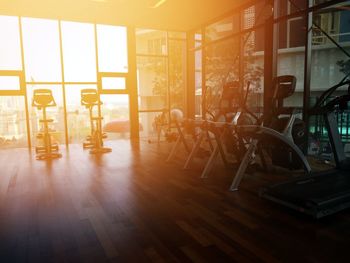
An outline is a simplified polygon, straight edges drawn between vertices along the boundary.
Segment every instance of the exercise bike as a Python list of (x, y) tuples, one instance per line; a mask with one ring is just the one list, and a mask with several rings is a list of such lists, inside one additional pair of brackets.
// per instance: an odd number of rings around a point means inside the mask
[(43, 114), (41, 119), (39, 121), (42, 125), (43, 129), (42, 132), (38, 133), (37, 138), (43, 141), (43, 146), (36, 146), (35, 150), (37, 155), (36, 154), (36, 159), (41, 160), (59, 158), (63, 156), (59, 153), (59, 147), (57, 143), (52, 143), (52, 139), (51, 136), (54, 131), (50, 131), (49, 127), (49, 123), (53, 123), (53, 119), (48, 119), (47, 116), (47, 111), (46, 111), (48, 107), (55, 107), (56, 103), (52, 94), (52, 91), (48, 89), (37, 89), (33, 91), (32, 106), (37, 108), (38, 110), (42, 110)]
[(259, 121), (259, 125), (243, 125), (231, 126), (239, 136), (248, 137), (252, 138), (242, 160), (231, 185), (230, 190), (236, 192), (246, 171), (248, 166), (253, 162), (257, 156), (257, 152), (260, 148), (260, 156), (266, 151), (271, 158), (272, 164), (277, 166), (289, 169), (304, 169), (309, 175), (311, 168), (303, 152), (303, 148), (306, 142), (305, 137), (305, 126), (303, 122), (297, 118), (297, 110), (292, 107), (284, 107), (283, 101), (294, 93), (296, 85), (296, 80), (295, 76), (287, 75), (275, 77), (273, 82), (272, 109), (272, 116), (269, 118), (262, 116)]
[[(103, 118), (100, 113), (100, 107), (102, 104), (98, 93), (96, 89), (81, 89), (81, 105), (86, 107), (89, 111), (90, 125), (90, 134), (83, 143), (83, 148), (90, 148), (90, 153), (92, 154), (107, 153), (113, 150), (110, 148), (104, 147), (103, 143), (103, 139), (107, 138), (107, 136), (102, 130), (102, 122)], [(93, 110), (96, 106), (98, 110), (98, 115), (96, 116), (93, 115)]]

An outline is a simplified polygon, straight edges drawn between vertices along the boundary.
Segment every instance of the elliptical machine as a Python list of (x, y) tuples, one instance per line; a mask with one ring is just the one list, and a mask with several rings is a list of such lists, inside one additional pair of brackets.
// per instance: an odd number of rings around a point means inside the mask
[(273, 82), (272, 111), (272, 117), (268, 119), (264, 116), (259, 120), (260, 125), (239, 125), (234, 127), (238, 136), (251, 137), (252, 139), (247, 149), (236, 174), (231, 185), (230, 190), (235, 192), (237, 190), (248, 166), (255, 160), (257, 151), (261, 149), (269, 154), (271, 160), (274, 165), (289, 169), (304, 169), (307, 173), (311, 173), (311, 168), (302, 150), (306, 142), (305, 135), (305, 126), (303, 122), (297, 118), (297, 110), (293, 107), (283, 107), (283, 100), (294, 93), (296, 85), (296, 80), (295, 76), (287, 75), (275, 77)]
[(52, 143), (51, 135), (53, 131), (50, 131), (49, 127), (49, 123), (53, 123), (53, 119), (48, 119), (46, 111), (47, 107), (55, 107), (56, 103), (52, 94), (52, 91), (48, 89), (37, 89), (33, 91), (32, 106), (37, 108), (38, 110), (42, 110), (44, 116), (39, 121), (42, 125), (43, 128), (41, 132), (37, 134), (37, 138), (43, 140), (43, 146), (36, 146), (35, 150), (37, 155), (36, 154), (36, 159), (38, 160), (53, 159), (63, 157), (59, 152), (59, 147), (57, 143)]
[[(90, 153), (92, 154), (107, 153), (112, 151), (112, 149), (103, 146), (103, 139), (107, 138), (107, 134), (102, 132), (102, 122), (103, 118), (100, 113), (100, 107), (102, 104), (100, 97), (96, 89), (81, 89), (81, 105), (86, 107), (89, 110), (90, 126), (91, 129), (90, 134), (83, 143), (83, 148), (91, 148)], [(95, 106), (98, 108), (98, 112), (97, 116), (93, 116), (93, 110)]]

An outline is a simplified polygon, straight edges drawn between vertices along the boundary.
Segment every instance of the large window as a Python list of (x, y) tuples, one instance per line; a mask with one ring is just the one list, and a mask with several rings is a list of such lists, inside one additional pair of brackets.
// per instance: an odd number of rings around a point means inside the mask
[(5, 96), (0, 96), (0, 148), (19, 147), (27, 147), (27, 139), (26, 114), (25, 104), (25, 100), (23, 92), (23, 81), (21, 46), (19, 24), (19, 17), (4, 16), (0, 16), (0, 95), (7, 95)]
[(61, 82), (62, 80), (59, 34), (59, 25), (58, 21), (50, 20), (27, 18), (22, 18), (23, 46), (24, 44), (24, 55), (26, 78), (26, 82)]
[[(348, 74), (350, 74), (350, 58), (346, 53), (350, 54), (350, 12), (347, 8), (350, 2), (348, 1), (318, 11), (313, 13), (313, 22), (311, 56), (312, 56), (310, 78), (311, 76), (310, 91), (310, 104), (312, 105), (325, 90), (338, 83)], [(320, 156), (322, 158), (332, 159), (328, 136), (324, 121), (322, 116), (313, 116), (310, 120), (310, 153)], [(350, 149), (350, 110), (341, 111), (337, 109), (336, 115), (338, 126), (344, 145), (346, 152)], [(343, 95), (347, 87), (343, 87), (343, 89), (338, 90), (333, 96)]]
[(19, 147), (27, 147), (27, 132), (26, 125), (25, 102), (23, 96), (0, 96), (0, 148)]
[(63, 59), (64, 63), (64, 80), (68, 82), (97, 82), (96, 65), (96, 55), (95, 38), (94, 25), (92, 24), (72, 22), (61, 22), (62, 32)]
[(193, 32), (193, 40), (194, 80), (194, 88), (195, 98), (194, 111), (196, 116), (207, 117), (214, 116), (218, 109), (224, 85), (228, 82), (238, 81), (242, 90), (250, 83), (250, 93), (248, 99), (248, 103), (252, 110), (261, 111), (263, 102), (264, 58), (264, 23), (272, 14), (272, 8), (265, 5), (265, 1), (257, 1), (256, 3), (242, 9), (238, 9), (224, 18), (222, 18)]
[[(90, 133), (90, 121), (89, 110), (85, 106), (81, 105), (81, 89), (96, 89), (98, 85), (79, 85), (74, 84), (74, 85), (65, 85), (66, 93), (66, 100), (67, 120), (69, 140), (69, 143), (80, 143), (85, 140)], [(97, 114), (97, 108), (96, 106), (92, 114)]]
[[(81, 89), (94, 88), (107, 95), (101, 95), (102, 104), (101, 109), (104, 119), (104, 125), (120, 121), (127, 122), (124, 128), (130, 129), (129, 116), (128, 62), (127, 35), (126, 27), (73, 22), (33, 18), (23, 17), (0, 16), (0, 100), (1, 104), (0, 109), (1, 120), (0, 127), (0, 147), (21, 146), (26, 146), (28, 137), (33, 146), (40, 145), (41, 141), (37, 139), (37, 134), (43, 129), (40, 121), (43, 111), (32, 106), (33, 91), (40, 88), (52, 90), (57, 106), (47, 108), (48, 117), (54, 120), (50, 126), (53, 136), (53, 141), (60, 143), (81, 143), (90, 132), (90, 124), (88, 110), (81, 105), (80, 96)], [(124, 131), (122, 137), (128, 136), (129, 131)], [(110, 138), (119, 138), (121, 134), (110, 136)], [(110, 93), (118, 93), (121, 95), (114, 95)], [(98, 113), (95, 108), (94, 114)]]
[[(296, 106), (304, 109), (304, 114), (305, 120), (308, 120), (309, 138), (309, 144), (308, 153), (319, 158), (330, 160), (332, 159), (332, 154), (326, 127), (322, 115), (309, 116), (307, 106), (311, 107), (323, 92), (340, 81), (349, 72), (348, 67), (350, 59), (345, 53), (350, 53), (349, 45), (350, 43), (349, 33), (350, 35), (350, 13), (348, 9), (350, 1), (338, 1), (338, 3), (322, 0), (307, 1), (297, 0), (291, 0), (287, 1), (277, 0), (279, 7), (274, 17), (278, 19), (276, 23), (278, 31), (274, 33), (278, 38), (278, 65), (277, 70), (278, 75), (287, 74), (295, 75), (297, 79), (296, 93), (285, 101), (288, 106)], [(349, 148), (350, 134), (349, 111), (335, 111), (338, 125), (344, 144), (344, 148)], [(312, 23), (308, 25), (308, 21), (305, 19), (306, 14), (310, 14)], [(344, 94), (344, 89), (332, 94), (336, 96)], [(314, 6), (312, 10), (307, 7), (308, 3)], [(310, 66), (310, 71), (307, 66), (305, 69), (305, 64)], [(311, 59), (305, 62), (305, 58)], [(306, 32), (310, 32), (308, 36)], [(302, 17), (300, 13), (304, 14)]]
[[(303, 37), (303, 42), (301, 46), (295, 47), (292, 48), (289, 44), (286, 44), (285, 31), (281, 30), (284, 26), (291, 19), (288, 19), (277, 24), (280, 32), (279, 37), (278, 47), (277, 64), (277, 75), (293, 75), (297, 78), (296, 89), (295, 93), (290, 97), (285, 100), (285, 106), (293, 106), (302, 109), (303, 105), (304, 85), (304, 67), (305, 49), (304, 45), (305, 41), (305, 37)], [(305, 25), (301, 24), (298, 28), (294, 28), (299, 34), (305, 36)], [(293, 41), (294, 38), (289, 36), (288, 41)]]
[(128, 72), (127, 47), (127, 37), (126, 28), (122, 27), (103, 25), (97, 25), (98, 52), (98, 64), (99, 72)]
[[(158, 136), (157, 126), (160, 120), (168, 120), (171, 109), (180, 109), (184, 114), (186, 110), (185, 106), (186, 76), (186, 37), (184, 33), (178, 32), (169, 32), (145, 29), (136, 30), (138, 90), (139, 94), (139, 117), (142, 129), (141, 136), (146, 137)], [(165, 130), (167, 124), (163, 122)]]
[(20, 42), (19, 23), (19, 17), (4, 16), (0, 16), (0, 40), (1, 38), (0, 45), (0, 70), (22, 70), (22, 63)]

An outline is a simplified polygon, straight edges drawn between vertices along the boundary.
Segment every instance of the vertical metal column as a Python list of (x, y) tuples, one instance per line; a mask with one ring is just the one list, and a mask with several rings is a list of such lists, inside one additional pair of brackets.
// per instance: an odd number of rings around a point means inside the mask
[[(95, 52), (96, 70), (96, 78), (98, 77), (99, 69), (98, 51), (98, 47), (97, 30), (97, 26), (98, 25), (94, 24), (94, 36), (95, 48)], [(101, 103), (99, 103), (97, 104), (98, 116), (100, 117), (102, 116)], [(100, 125), (101, 132), (103, 132), (102, 129), (102, 120), (98, 120), (97, 125)], [(101, 100), (100, 95), (101, 97), (101, 95), (99, 87), (97, 87), (97, 91), (99, 98), (100, 102)], [(102, 142), (103, 138), (102, 140), (101, 138), (101, 144)], [(102, 90), (102, 87), (101, 88)]]
[[(274, 32), (274, 17), (273, 15), (265, 20), (265, 26), (264, 55), (264, 115), (268, 120), (271, 113), (271, 105), (272, 89), (273, 79), (276, 74), (276, 68), (277, 60), (276, 56), (277, 50), (275, 46), (274, 47), (275, 40), (278, 36)], [(266, 0), (266, 5), (274, 6), (274, 0)], [(276, 10), (273, 11), (276, 12)]]
[(207, 103), (206, 99), (208, 90), (207, 91), (206, 82), (206, 47), (205, 49), (206, 42), (205, 31), (205, 27), (203, 27), (201, 28), (202, 40), (202, 80), (201, 78), (202, 86), (202, 119), (206, 120)]
[[(239, 34), (239, 38), (238, 42), (239, 48), (238, 50), (239, 54), (239, 67), (238, 65), (239, 70), (238, 75), (239, 73), (238, 79), (239, 77), (240, 88), (242, 92), (243, 95), (244, 91), (244, 50), (245, 50), (244, 43), (246, 42), (245, 39), (245, 34)], [(239, 17), (239, 22), (238, 27), (240, 32), (243, 28), (243, 19), (242, 12), (240, 12), (238, 13)]]
[[(25, 110), (26, 118), (27, 134), (28, 148), (31, 149), (32, 145), (31, 141), (30, 128), (30, 120), (29, 107), (28, 103), (27, 88), (25, 84), (24, 86), (24, 90)], [(21, 59), (24, 82), (26, 82), (25, 68), (24, 51), (23, 39), (22, 28), (22, 23), (21, 18), (18, 18), (19, 24), (19, 35), (20, 39), (21, 55)]]
[(59, 36), (60, 52), (61, 66), (61, 70), (62, 90), (63, 98), (64, 116), (65, 136), (65, 143), (67, 148), (69, 147), (69, 143), (68, 124), (68, 118), (66, 102), (66, 94), (65, 83), (64, 64), (63, 52), (62, 35), (61, 22), (59, 19), (58, 23), (59, 29)]
[(194, 36), (195, 32), (187, 32), (186, 40), (187, 52), (187, 84), (186, 109), (187, 107), (186, 116), (188, 118), (194, 118), (195, 116), (195, 73), (196, 75), (195, 68), (195, 51), (191, 51), (195, 46), (195, 41)]
[(139, 127), (138, 104), (138, 98), (137, 75), (136, 51), (136, 45), (135, 28), (131, 27), (127, 27), (127, 32), (128, 54), (128, 74), (127, 85), (129, 92), (129, 105), (130, 127), (130, 135), (131, 139), (139, 139)]
[[(306, 10), (304, 16), (305, 14), (305, 25), (306, 31), (305, 42), (305, 46), (304, 69), (304, 83), (303, 106), (303, 119), (306, 124), (307, 130), (306, 128), (305, 135), (308, 140), (309, 138), (309, 130), (310, 120), (309, 116), (308, 111), (310, 107), (310, 97), (311, 91), (310, 93), (311, 77), (311, 67), (312, 45), (312, 30), (313, 16), (313, 12), (308, 12), (308, 10)], [(312, 6), (312, 0), (308, 0), (308, 8)], [(304, 152), (308, 151), (304, 148)]]
[[(171, 120), (171, 97), (170, 90), (171, 86), (170, 81), (170, 56), (169, 49), (170, 51), (169, 44), (169, 33), (170, 32), (166, 31), (166, 46), (167, 58), (166, 56), (167, 64), (167, 103), (168, 115), (168, 119)], [(170, 128), (170, 121), (169, 124), (168, 128)]]

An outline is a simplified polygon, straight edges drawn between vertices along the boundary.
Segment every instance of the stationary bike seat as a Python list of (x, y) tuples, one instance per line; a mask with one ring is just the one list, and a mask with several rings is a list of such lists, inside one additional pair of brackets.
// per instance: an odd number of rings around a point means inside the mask
[(90, 118), (94, 121), (103, 120), (103, 117), (92, 117)]
[(38, 121), (41, 123), (51, 123), (55, 120), (51, 119), (45, 119), (47, 120), (42, 119)]

